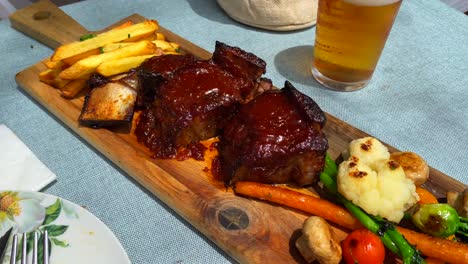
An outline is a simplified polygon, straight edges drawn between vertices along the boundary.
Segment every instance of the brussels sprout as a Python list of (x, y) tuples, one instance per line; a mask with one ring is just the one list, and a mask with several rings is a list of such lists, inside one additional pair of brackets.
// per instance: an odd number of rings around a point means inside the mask
[(455, 209), (447, 204), (421, 204), (416, 206), (415, 210), (412, 216), (412, 222), (422, 231), (426, 233), (434, 236), (443, 237), (447, 237), (453, 235), (457, 230), (460, 224), (460, 219)]

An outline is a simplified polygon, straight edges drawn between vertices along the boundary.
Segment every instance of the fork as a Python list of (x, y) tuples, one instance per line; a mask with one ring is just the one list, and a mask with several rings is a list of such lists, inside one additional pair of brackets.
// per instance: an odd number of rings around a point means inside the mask
[[(49, 264), (48, 247), (49, 247), (48, 238), (48, 233), (45, 229), (42, 244), (43, 242), (43, 264)], [(22, 236), (21, 253), (21, 264), (26, 264), (27, 258), (27, 234), (23, 232)], [(38, 264), (38, 232), (34, 232), (32, 254), (32, 264)], [(18, 241), (18, 235), (20, 234), (15, 234), (13, 237), (11, 256), (10, 260), (10, 264), (16, 264)]]

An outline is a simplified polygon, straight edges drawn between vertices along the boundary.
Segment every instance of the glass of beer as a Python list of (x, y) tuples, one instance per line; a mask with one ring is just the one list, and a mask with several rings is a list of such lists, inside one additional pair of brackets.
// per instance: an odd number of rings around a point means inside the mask
[(328, 88), (340, 91), (354, 91), (365, 87), (370, 81), (402, 1), (403, 0), (319, 0), (318, 15), (317, 20), (312, 73), (316, 80), (324, 86)]

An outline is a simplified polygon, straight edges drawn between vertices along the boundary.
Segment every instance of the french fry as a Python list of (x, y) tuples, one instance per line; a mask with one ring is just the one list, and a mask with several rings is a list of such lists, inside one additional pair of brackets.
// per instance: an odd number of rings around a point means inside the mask
[(60, 71), (59, 69), (47, 69), (44, 71), (39, 73), (39, 80), (42, 82), (49, 84), (51, 84), (54, 79), (59, 75)]
[(152, 42), (148, 41), (142, 41), (107, 53), (103, 53), (98, 55), (94, 55), (79, 61), (74, 64), (60, 73), (59, 77), (63, 79), (81, 79), (85, 78), (95, 71), (95, 70), (100, 64), (104, 62), (122, 58), (127, 57), (135, 56), (152, 54), (156, 51), (156, 47)]
[(61, 95), (66, 98), (68, 98), (70, 99), (74, 97), (87, 86), (87, 80), (83, 79), (75, 79), (77, 80), (72, 80), (66, 84), (66, 85), (61, 88)]
[(132, 42), (144, 40), (148, 40), (150, 41), (157, 40), (161, 40), (165, 41), (166, 40), (165, 36), (161, 33), (156, 33), (156, 32), (153, 34), (151, 34), (145, 37), (136, 38), (131, 38), (124, 41), (122, 41), (126, 43), (128, 42)]
[(56, 77), (60, 71), (59, 69), (47, 69), (39, 73), (39, 78), (41, 81), (46, 80), (50, 80)]
[(98, 73), (104, 76), (111, 76), (129, 71), (130, 69), (138, 67), (141, 63), (147, 59), (152, 57), (156, 55), (154, 54), (150, 54), (152, 55), (147, 55), (137, 56), (122, 58), (110, 61), (107, 61), (99, 65), (96, 70)]
[(151, 35), (141, 39), (139, 39), (140, 41), (143, 40), (148, 40), (150, 41), (157, 40), (157, 35), (153, 34), (151, 34)]
[[(97, 48), (92, 50), (91, 50), (62, 60), (65, 64), (70, 65), (71, 65), (77, 62), (78, 61), (88, 57), (92, 55), (96, 55), (102, 53), (102, 48)], [(122, 29), (130, 26), (134, 24), (133, 23), (132, 21), (128, 21), (110, 30)], [(60, 61), (55, 61), (58, 62), (62, 62)]]
[(180, 45), (174, 42), (169, 42), (173, 49), (176, 50), (180, 49)]
[(45, 66), (49, 69), (61, 69), (65, 66), (63, 62), (64, 61), (52, 61), (50, 60), (52, 59), (48, 58), (43, 61), (42, 61)]
[[(150, 41), (152, 42), (158, 47), (165, 51), (175, 52), (180, 46), (179, 44), (172, 42), (167, 42), (169, 41), (155, 39), (155, 40)], [(120, 48), (125, 47), (132, 44), (132, 42), (125, 42), (121, 43), (111, 43), (106, 45), (102, 47), (102, 51), (104, 52), (108, 52), (113, 51)]]
[(102, 47), (102, 52), (107, 53), (105, 52), (110, 52), (120, 48), (125, 47), (129, 45), (133, 44), (135, 43), (111, 43)]
[(128, 27), (133, 25), (134, 24), (133, 22), (129, 20), (130, 21), (127, 21), (123, 23), (122, 24), (115, 27), (110, 30), (113, 30), (120, 29)]
[(163, 35), (165, 34), (159, 33), (155, 33), (156, 37), (156, 40), (166, 40), (165, 36)]
[(174, 47), (172, 46), (170, 42), (165, 41), (161, 40), (155, 40), (151, 42), (153, 43), (158, 47), (165, 51), (175, 51)]
[(59, 89), (66, 85), (69, 81), (70, 80), (64, 80), (59, 77), (59, 73), (61, 72), (61, 69), (46, 69), (46, 70), (40, 73), (39, 74), (39, 80), (42, 82), (52, 86)]
[(122, 28), (111, 30), (100, 34), (95, 37), (87, 39), (83, 41), (79, 41), (64, 45), (57, 48), (51, 59), (53, 61), (57, 61), (72, 57), (73, 56), (84, 53), (91, 50), (97, 49), (111, 43), (119, 42), (127, 39), (136, 37), (141, 36), (147, 36), (148, 34), (152, 34), (158, 29), (158, 25), (156, 21), (152, 20), (148, 20), (143, 22)]
[(62, 62), (68, 65), (72, 65), (76, 63), (78, 61), (86, 58), (90, 56), (100, 54), (101, 52), (100, 48), (96, 48), (98, 49), (91, 50), (74, 56), (62, 60)]
[(154, 33), (155, 32), (151, 32), (146, 34), (138, 36), (134, 36), (130, 35), (130, 37), (122, 41), (124, 43), (131, 42), (135, 42), (145, 40), (153, 41), (152, 40), (156, 39)]
[(164, 54), (178, 55), (182, 55), (182, 53), (174, 51), (165, 51)]

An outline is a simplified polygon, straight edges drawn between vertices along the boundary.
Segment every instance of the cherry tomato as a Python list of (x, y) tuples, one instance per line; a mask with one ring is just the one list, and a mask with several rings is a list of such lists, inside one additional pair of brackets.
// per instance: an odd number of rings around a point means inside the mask
[(366, 229), (358, 229), (349, 234), (342, 242), (342, 254), (346, 264), (379, 264), (384, 262), (385, 256), (385, 250), (384, 246), (379, 237)]

